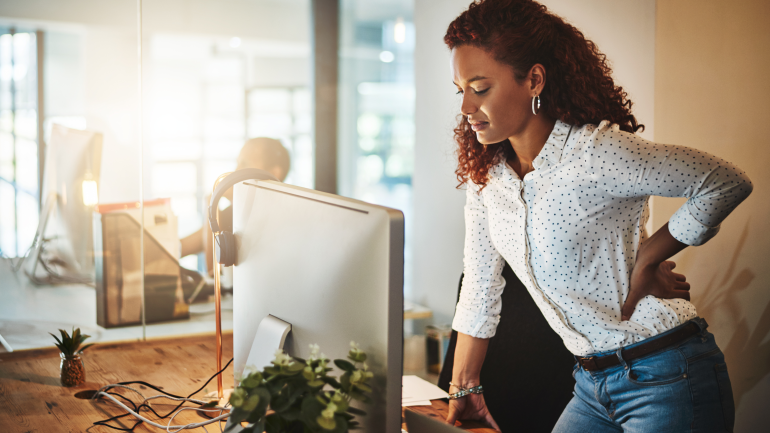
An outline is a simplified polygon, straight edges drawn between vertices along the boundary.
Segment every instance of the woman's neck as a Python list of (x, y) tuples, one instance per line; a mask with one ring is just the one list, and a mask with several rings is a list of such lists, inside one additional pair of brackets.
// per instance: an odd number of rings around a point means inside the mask
[(522, 180), (527, 173), (534, 169), (533, 162), (544, 146), (553, 129), (555, 124), (555, 120), (543, 114), (535, 117), (530, 121), (520, 134), (510, 137), (509, 140), (514, 151), (514, 155), (507, 159), (507, 163), (512, 167)]

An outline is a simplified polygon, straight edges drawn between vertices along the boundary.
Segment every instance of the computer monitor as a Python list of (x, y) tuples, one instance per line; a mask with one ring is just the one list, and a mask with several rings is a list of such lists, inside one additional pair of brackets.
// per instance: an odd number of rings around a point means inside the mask
[[(233, 225), (238, 252), (233, 274), (234, 290), (234, 372), (237, 379), (244, 370), (258, 326), (266, 316), (271, 315), (291, 324), (292, 329), (283, 348), (288, 354), (305, 358), (310, 355), (309, 344), (317, 344), (330, 359), (345, 358), (353, 340), (368, 354), (367, 364), (374, 373), (373, 396), (375, 403), (367, 408), (368, 415), (361, 420), (366, 431), (396, 433), (401, 429), (401, 387), (403, 331), (403, 277), (404, 221), (402, 212), (352, 199), (271, 181), (248, 181), (234, 186)], [(272, 355), (274, 348), (265, 348)]]
[(25, 271), (33, 282), (42, 284), (59, 283), (94, 283), (94, 261), (92, 227), (92, 209), (98, 202), (98, 186), (100, 174), (102, 143), (102, 133), (73, 129), (54, 124), (47, 144), (42, 192), (43, 205), (38, 227), (33, 245), (25, 259)]

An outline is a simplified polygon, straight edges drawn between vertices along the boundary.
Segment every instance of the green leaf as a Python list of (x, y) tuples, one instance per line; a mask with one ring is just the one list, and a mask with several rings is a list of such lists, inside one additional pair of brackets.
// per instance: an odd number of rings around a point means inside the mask
[(335, 389), (340, 389), (341, 385), (336, 379), (332, 377), (324, 376), (325, 377), (320, 377), (319, 379), (333, 387)]
[(349, 407), (348, 408), (348, 412), (355, 415), (364, 416), (368, 414), (364, 411), (360, 409), (351, 406)]
[(92, 346), (93, 346), (94, 343), (93, 343), (86, 345), (81, 348), (80, 349), (78, 352), (81, 353), (88, 348)]
[(266, 421), (265, 426), (265, 431), (269, 433), (284, 433), (289, 432), (288, 423), (277, 414), (271, 414), (265, 418)]
[(250, 396), (249, 396), (247, 400), (244, 403), (242, 408), (247, 411), (251, 412), (252, 411), (256, 408), (260, 401), (260, 399), (259, 395), (255, 394)]
[(307, 366), (303, 363), (295, 362), (288, 366), (288, 370), (293, 372), (297, 372), (301, 371)]
[(268, 433), (283, 433), (283, 428), (280, 418), (275, 416), (274, 414), (267, 417), (266, 416), (265, 431)]
[(232, 430), (235, 426), (239, 426), (242, 421), (246, 420), (249, 414), (249, 412), (237, 408), (233, 409), (229, 418), (232, 424), (226, 431)]
[(335, 430), (335, 429), (337, 425), (336, 420), (333, 418), (326, 418), (320, 415), (316, 417), (316, 421), (323, 429), (331, 431)]
[(280, 395), (273, 399), (271, 405), (271, 409), (277, 412), (282, 412), (288, 409), (291, 405), (292, 401), (284, 396)]
[(339, 415), (335, 415), (334, 418), (335, 419), (336, 427), (334, 431), (336, 433), (345, 433), (348, 429), (348, 425), (347, 420), (343, 417)]
[(231, 393), (229, 398), (229, 402), (233, 407), (238, 408), (242, 406), (244, 401), (247, 396), (245, 390), (239, 387)]
[(271, 402), (272, 398), (271, 394), (266, 387), (258, 387), (251, 391), (251, 394), (260, 396), (260, 402), (255, 411), (260, 411), (258, 412), (264, 413)]
[(348, 359), (349, 359), (355, 362), (364, 362), (367, 358), (367, 357), (366, 353), (362, 352), (353, 353), (354, 352), (349, 352)]
[(350, 379), (350, 374), (351, 373), (347, 372), (340, 377), (340, 380), (341, 386), (344, 391), (349, 393), (351, 389), (350, 386), (351, 386)]
[(306, 370), (308, 369), (303, 369), (302, 374), (303, 378), (308, 381), (312, 381), (315, 380), (315, 374), (311, 371)]
[(294, 370), (289, 367), (281, 372), (281, 375), (286, 376), (294, 376), (298, 374), (302, 371), (303, 371), (304, 367), (298, 370)]
[(371, 401), (369, 397), (362, 393), (354, 389), (349, 392), (350, 397), (356, 400), (366, 403), (370, 403)]
[(347, 372), (351, 372), (356, 370), (355, 366), (351, 363), (345, 360), (339, 359), (337, 359), (333, 361), (337, 367)]
[(307, 393), (303, 399), (302, 403), (301, 408), (303, 415), (312, 416), (311, 420), (322, 410), (326, 407), (327, 403), (325, 400), (323, 400), (320, 394), (314, 396), (310, 393)]
[(265, 417), (266, 412), (265, 408), (261, 408), (261, 409), (258, 407), (250, 412), (246, 418), (246, 422), (253, 424), (263, 421), (264, 415)]
[(55, 335), (49, 332), (49, 335), (53, 336), (55, 339), (57, 343), (57, 347), (60, 347), (62, 344), (61, 340)]
[(263, 433), (265, 430), (265, 425), (264, 421), (260, 420), (259, 422), (255, 422), (250, 429), (252, 433)]
[(253, 375), (250, 375), (241, 381), (240, 386), (244, 388), (251, 389), (256, 387), (259, 385), (259, 381), (257, 377)]
[(324, 385), (325, 384), (324, 381), (316, 379), (310, 382), (308, 382), (308, 386), (315, 388), (316, 387), (320, 387)]
[(363, 383), (357, 383), (353, 385), (365, 392), (371, 393), (372, 391), (372, 389), (367, 385)]
[(281, 417), (286, 420), (290, 422), (296, 421), (301, 419), (302, 415), (301, 411), (299, 408), (293, 407), (281, 413)]

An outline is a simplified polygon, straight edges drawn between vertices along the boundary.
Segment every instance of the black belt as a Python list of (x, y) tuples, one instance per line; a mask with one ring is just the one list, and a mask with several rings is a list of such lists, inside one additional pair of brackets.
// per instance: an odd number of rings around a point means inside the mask
[[(629, 349), (622, 349), (621, 354), (622, 358), (627, 362), (644, 356), (681, 342), (700, 331), (700, 326), (690, 321), (689, 323), (677, 330), (660, 337), (649, 340)], [(585, 371), (599, 371), (620, 364), (619, 358), (613, 354), (599, 357), (590, 356), (588, 357), (575, 357), (578, 363)]]

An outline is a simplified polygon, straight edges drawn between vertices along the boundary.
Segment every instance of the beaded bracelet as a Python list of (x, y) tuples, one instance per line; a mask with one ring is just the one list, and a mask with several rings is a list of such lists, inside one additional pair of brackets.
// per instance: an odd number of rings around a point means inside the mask
[(479, 394), (483, 393), (483, 389), (482, 384), (471, 388), (464, 388), (450, 382), (450, 386), (455, 386), (460, 389), (457, 393), (449, 394), (449, 399), (452, 400), (464, 397), (470, 394)]

